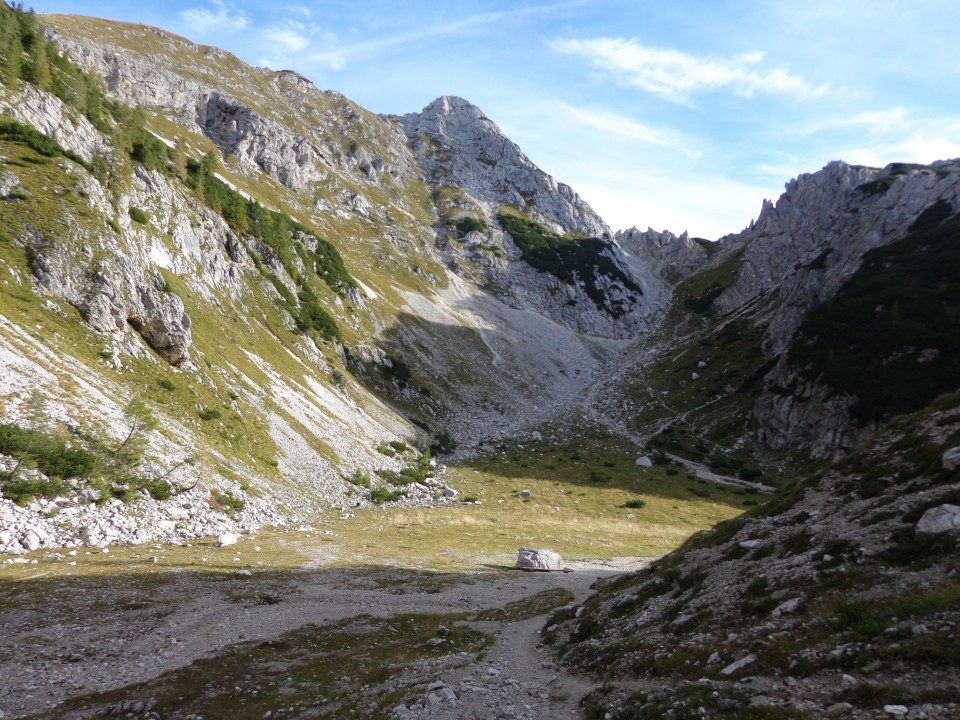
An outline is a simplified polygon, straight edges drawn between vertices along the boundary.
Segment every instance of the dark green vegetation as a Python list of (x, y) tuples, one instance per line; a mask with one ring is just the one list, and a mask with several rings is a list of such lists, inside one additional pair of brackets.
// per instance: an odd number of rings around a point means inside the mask
[(569, 285), (581, 281), (585, 291), (599, 308), (608, 310), (615, 318), (625, 314), (627, 299), (611, 299), (603, 288), (602, 277), (608, 282), (615, 282), (631, 293), (633, 303), (642, 293), (642, 289), (628, 277), (605, 252), (610, 246), (609, 242), (595, 238), (585, 238), (571, 239), (555, 234), (536, 222), (507, 214), (499, 214), (498, 220), (502, 227), (512, 238), (521, 251), (523, 260), (537, 269), (551, 274)]
[(103, 116), (104, 105), (100, 83), (86, 74), (59, 53), (55, 44), (46, 40), (35, 14), (32, 10), (24, 12), (20, 4), (16, 9), (4, 3), (0, 7), (0, 56), (2, 60), (2, 83), (8, 87), (15, 89), (20, 81), (25, 81), (54, 94), (65, 102), (78, 108), (102, 132), (108, 128)]
[(435, 433), (431, 438), (430, 449), (431, 454), (437, 455), (453, 453), (457, 447), (457, 442), (447, 430), (442, 430)]
[(294, 318), (299, 331), (316, 331), (323, 339), (340, 342), (342, 338), (335, 319), (322, 305), (309, 279), (297, 270), (298, 260), (338, 294), (342, 295), (355, 284), (335, 246), (284, 214), (266, 209), (254, 200), (248, 200), (216, 177), (217, 161), (211, 154), (199, 162), (187, 160), (186, 183), (202, 196), (206, 205), (220, 214), (234, 231), (261, 243), (269, 250), (297, 286), (296, 296), (275, 274), (258, 252), (248, 247), (248, 252), (259, 270), (273, 285), (283, 299), (286, 308)]
[(944, 392), (955, 389), (960, 372), (960, 216), (943, 200), (926, 209), (911, 227), (906, 238), (866, 253), (861, 267), (832, 299), (812, 309), (807, 315), (788, 357), (800, 369), (805, 378), (822, 382), (837, 394), (850, 394), (857, 398), (850, 411), (861, 424), (919, 409)]
[(61, 156), (66, 157), (86, 167), (87, 163), (73, 153), (63, 148), (51, 138), (28, 126), (7, 118), (0, 118), (0, 138), (25, 145), (44, 157), (52, 157)]
[(471, 216), (465, 216), (458, 220), (456, 224), (456, 228), (461, 237), (471, 232), (484, 232), (487, 227), (486, 222), (482, 219)]
[[(927, 166), (909, 163), (892, 163), (886, 168), (887, 173), (876, 179), (859, 185), (856, 189), (860, 192), (866, 195), (883, 195), (898, 180), (912, 171), (928, 169)], [(935, 171), (939, 173), (942, 171)]]
[[(71, 435), (62, 430), (49, 428), (34, 419), (28, 425), (0, 424), (0, 453), (14, 459), (13, 467), (0, 475), (0, 485), (3, 497), (22, 504), (36, 498), (52, 498), (73, 492), (76, 486), (87, 487), (96, 491), (99, 501), (104, 502), (112, 497), (127, 501), (135, 491), (142, 490), (158, 500), (168, 499), (177, 491), (167, 478), (182, 463), (176, 464), (160, 478), (149, 478), (138, 474), (137, 467), (144, 449), (146, 433), (155, 426), (155, 420), (141, 403), (134, 401), (127, 407), (127, 435), (120, 441), (109, 441), (76, 429)], [(38, 476), (31, 469), (43, 474)]]

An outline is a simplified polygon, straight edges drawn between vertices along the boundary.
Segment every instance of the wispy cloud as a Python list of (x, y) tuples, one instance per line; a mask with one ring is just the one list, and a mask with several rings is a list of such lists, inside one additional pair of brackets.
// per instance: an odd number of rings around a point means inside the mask
[(754, 52), (725, 57), (700, 57), (675, 50), (650, 48), (633, 39), (599, 38), (591, 40), (555, 39), (548, 46), (558, 53), (585, 58), (592, 67), (616, 77), (620, 84), (642, 90), (676, 103), (689, 104), (692, 95), (702, 92), (728, 90), (739, 96), (749, 97), (758, 92), (790, 95), (803, 99), (820, 96), (827, 92), (828, 85), (815, 85), (804, 78), (781, 68), (763, 68), (764, 52)]
[(179, 14), (182, 21), (186, 23), (192, 32), (204, 35), (212, 32), (229, 34), (240, 31), (248, 26), (249, 20), (246, 14), (232, 5), (228, 5), (224, 0), (211, 0), (212, 8), (195, 8), (184, 10)]
[(909, 113), (906, 109), (899, 107), (877, 111), (866, 111), (849, 116), (820, 122), (811, 127), (811, 131), (816, 132), (824, 130), (848, 128), (859, 128), (866, 131), (872, 135), (883, 135), (903, 129), (909, 125)]
[(677, 132), (659, 129), (630, 119), (610, 110), (599, 108), (578, 108), (560, 102), (561, 109), (581, 127), (607, 135), (678, 150), (689, 157), (700, 157), (701, 153), (692, 149), (690, 141)]
[(368, 54), (400, 46), (418, 43), (428, 39), (461, 34), (476, 29), (494, 24), (505, 23), (525, 17), (549, 16), (565, 9), (590, 4), (597, 0), (570, 0), (566, 2), (546, 4), (498, 12), (476, 13), (446, 22), (423, 26), (413, 31), (377, 37), (322, 53), (311, 59), (327, 63), (333, 58), (339, 58), (342, 62), (351, 55)]
[(335, 45), (337, 41), (336, 35), (324, 30), (319, 24), (305, 22), (290, 17), (282, 19), (264, 30), (262, 37), (274, 45), (274, 49), (283, 54), (294, 54), (302, 52), (316, 42), (326, 45)]
[(310, 43), (309, 39), (295, 29), (290, 27), (273, 27), (264, 31), (264, 38), (280, 47), (285, 52), (299, 53), (306, 49)]

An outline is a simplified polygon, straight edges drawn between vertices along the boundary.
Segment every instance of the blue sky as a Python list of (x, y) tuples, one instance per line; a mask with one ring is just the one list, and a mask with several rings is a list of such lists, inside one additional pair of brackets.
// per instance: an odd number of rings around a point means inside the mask
[(960, 4), (954, 0), (750, 0), (558, 0), (431, 0), (351, 0), (256, 2), (249, 0), (168, 0), (162, 3), (109, 0), (37, 0), (36, 11), (87, 14), (160, 26), (198, 42), (227, 48), (249, 63), (302, 72), (321, 88), (337, 90), (374, 112), (400, 114), (417, 111), (440, 95), (459, 95), (478, 105), (540, 167), (579, 192), (613, 228), (649, 227), (713, 239), (741, 229), (756, 217), (764, 198), (777, 199), (787, 180), (836, 160), (880, 166), (890, 162), (925, 162), (960, 156), (960, 67), (956, 49), (960, 28)]

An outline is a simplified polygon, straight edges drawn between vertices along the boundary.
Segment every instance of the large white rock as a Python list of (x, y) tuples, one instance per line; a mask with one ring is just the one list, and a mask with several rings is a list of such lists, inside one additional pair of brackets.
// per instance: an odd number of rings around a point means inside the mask
[(543, 549), (535, 549), (519, 548), (518, 553), (518, 557), (516, 565), (517, 569), (532, 571), (564, 571), (563, 560), (560, 555), (554, 551)]
[(224, 533), (219, 535), (217, 539), (217, 545), (221, 547), (232, 545), (238, 543), (238, 538), (236, 534), (230, 533)]
[(960, 467), (960, 446), (947, 449), (942, 456), (942, 467), (946, 470), (951, 471)]
[(938, 535), (960, 529), (960, 506), (944, 504), (927, 510), (916, 525), (916, 534), (921, 535)]
[(757, 661), (757, 655), (752, 653), (732, 663), (721, 670), (721, 674), (726, 675), (731, 675), (748, 666)]
[(648, 468), (653, 466), (653, 462), (648, 456), (642, 456), (636, 459), (636, 465), (639, 467), (643, 467)]

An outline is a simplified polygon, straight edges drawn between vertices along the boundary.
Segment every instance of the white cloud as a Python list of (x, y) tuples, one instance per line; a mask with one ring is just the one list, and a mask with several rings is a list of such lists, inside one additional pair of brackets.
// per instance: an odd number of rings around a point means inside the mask
[(346, 57), (341, 51), (332, 50), (331, 51), (321, 52), (313, 54), (308, 58), (309, 61), (315, 63), (320, 66), (324, 66), (332, 70), (342, 70), (346, 65)]
[(267, 29), (264, 33), (264, 38), (278, 45), (281, 51), (297, 53), (302, 51), (309, 46), (309, 40), (303, 35), (291, 28), (287, 27), (277, 27)]
[(214, 31), (227, 34), (240, 31), (247, 27), (249, 20), (244, 12), (226, 4), (225, 0), (212, 0), (213, 10), (206, 8), (195, 8), (182, 11), (179, 16), (189, 27), (190, 31), (203, 35)]
[(907, 126), (909, 112), (903, 108), (897, 107), (886, 110), (861, 112), (851, 116), (818, 123), (811, 130), (817, 132), (828, 129), (845, 128), (862, 128), (872, 135), (884, 135), (902, 129)]
[(937, 160), (960, 158), (960, 143), (941, 137), (928, 137), (921, 133), (882, 145), (853, 148), (839, 154), (846, 162), (876, 167), (881, 167), (892, 162), (907, 162), (927, 164)]
[(591, 130), (632, 140), (678, 150), (690, 157), (698, 157), (702, 154), (691, 149), (689, 141), (677, 133), (670, 131), (657, 129), (630, 119), (609, 110), (596, 108), (586, 109), (573, 107), (561, 102), (560, 106), (578, 125)]
[(548, 44), (555, 52), (584, 58), (595, 68), (615, 76), (620, 84), (640, 89), (673, 102), (688, 104), (692, 94), (727, 89), (739, 96), (750, 97), (756, 92), (786, 94), (805, 99), (823, 95), (828, 89), (826, 85), (816, 86), (801, 76), (792, 74), (781, 68), (766, 69), (759, 67), (765, 57), (763, 52), (753, 52), (727, 57), (698, 57), (675, 50), (667, 50), (647, 47), (634, 40), (614, 38), (600, 38), (592, 40), (554, 40)]

